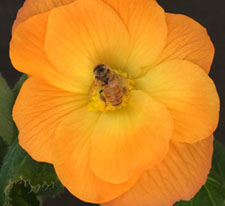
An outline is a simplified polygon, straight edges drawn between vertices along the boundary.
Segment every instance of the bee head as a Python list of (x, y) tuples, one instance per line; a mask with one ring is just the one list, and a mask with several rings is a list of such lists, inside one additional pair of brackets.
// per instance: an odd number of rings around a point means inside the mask
[(94, 73), (96, 78), (106, 83), (108, 82), (109, 75), (108, 75), (110, 71), (108, 67), (106, 65), (102, 64), (98, 65), (94, 68)]

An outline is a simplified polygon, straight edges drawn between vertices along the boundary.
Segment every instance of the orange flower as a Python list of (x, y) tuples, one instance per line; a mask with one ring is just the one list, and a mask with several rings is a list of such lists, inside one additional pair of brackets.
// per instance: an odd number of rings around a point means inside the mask
[[(13, 65), (20, 71), (26, 73), (30, 76), (23, 86), (13, 109), (13, 117), (18, 127), (20, 144), (35, 160), (52, 163), (61, 182), (77, 197), (88, 202), (104, 204), (108, 206), (170, 206), (179, 199), (190, 200), (205, 182), (211, 166), (213, 134), (218, 122), (219, 108), (219, 100), (215, 86), (208, 75), (214, 54), (214, 48), (204, 28), (196, 22), (186, 16), (166, 13), (154, 0), (27, 0), (19, 12), (14, 25), (10, 53)], [(100, 88), (95, 88), (94, 92), (90, 92), (94, 79), (93, 69), (100, 64), (106, 65), (114, 75), (123, 79), (128, 84), (119, 87), (123, 95), (123, 102), (118, 106), (113, 106), (105, 96), (101, 97), (99, 93)]]

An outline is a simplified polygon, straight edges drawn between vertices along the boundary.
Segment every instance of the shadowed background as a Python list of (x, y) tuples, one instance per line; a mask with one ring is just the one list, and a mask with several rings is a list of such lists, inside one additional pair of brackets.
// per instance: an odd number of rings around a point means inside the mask
[[(216, 85), (221, 101), (221, 107), (220, 120), (219, 125), (215, 133), (215, 137), (224, 143), (225, 143), (225, 127), (223, 126), (225, 123), (225, 11), (225, 0), (157, 0), (167, 12), (186, 14), (200, 23), (208, 29), (208, 32), (215, 46), (216, 51), (214, 60), (210, 74)], [(24, 0), (0, 0), (0, 71), (7, 80), (10, 86), (12, 87), (20, 76), (22, 74), (13, 69), (10, 61), (8, 53), (9, 47), (9, 43), (11, 36), (11, 27), (16, 15), (17, 11), (23, 4)], [(92, 204), (83, 203), (74, 197), (66, 190), (66, 193), (54, 199), (46, 199), (44, 206), (60, 206), (64, 205), (69, 206), (91, 206)]]

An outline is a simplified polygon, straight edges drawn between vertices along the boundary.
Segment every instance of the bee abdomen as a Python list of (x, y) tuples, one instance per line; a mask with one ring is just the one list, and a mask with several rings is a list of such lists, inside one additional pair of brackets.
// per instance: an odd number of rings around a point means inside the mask
[(105, 85), (104, 92), (105, 96), (107, 100), (111, 105), (116, 106), (122, 103), (123, 99), (123, 94), (121, 89), (119, 85), (115, 85), (111, 86), (107, 85), (106, 87)]

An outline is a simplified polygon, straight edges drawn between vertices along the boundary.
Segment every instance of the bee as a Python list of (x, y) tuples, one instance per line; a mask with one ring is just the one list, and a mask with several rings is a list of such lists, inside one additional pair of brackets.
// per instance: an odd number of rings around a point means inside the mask
[(97, 87), (100, 87), (101, 89), (99, 92), (100, 97), (105, 103), (107, 106), (107, 102), (113, 106), (117, 106), (121, 104), (123, 101), (123, 97), (126, 92), (126, 86), (128, 83), (124, 77), (112, 71), (110, 68), (103, 64), (100, 64), (95, 67), (93, 71), (94, 73), (95, 79), (92, 85), (91, 90), (92, 90)]

